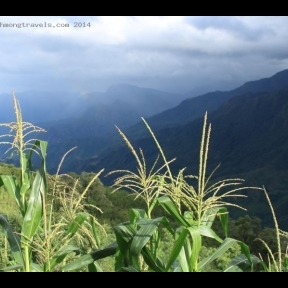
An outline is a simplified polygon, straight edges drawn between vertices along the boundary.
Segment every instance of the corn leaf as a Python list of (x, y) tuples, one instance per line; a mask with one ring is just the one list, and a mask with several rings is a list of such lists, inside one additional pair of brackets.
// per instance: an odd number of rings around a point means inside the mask
[(20, 238), (13, 232), (12, 228), (9, 223), (6, 216), (4, 215), (0, 215), (0, 224), (2, 227), (4, 231), (9, 244), (11, 249), (12, 254), (15, 260), (20, 266), (20, 267), (24, 267), (24, 261), (21, 246)]
[(88, 265), (88, 271), (91, 272), (103, 272), (103, 271), (98, 263), (96, 261)]
[(42, 196), (45, 192), (44, 180), (43, 178), (45, 177), (43, 169), (40, 169), (36, 174), (36, 176), (33, 182), (31, 192), (27, 206), (27, 210), (24, 217), (22, 228), (22, 237), (24, 245), (28, 245), (37, 231), (42, 218)]
[(228, 235), (228, 212), (227, 208), (223, 207), (218, 210), (218, 213), (220, 220), (224, 233), (225, 237), (229, 236)]
[[(132, 255), (137, 256), (140, 254), (142, 249), (147, 243), (158, 228), (158, 225), (154, 223), (153, 222), (142, 226), (133, 238), (131, 246), (130, 251)], [(159, 222), (158, 224), (161, 222), (159, 220)]]
[[(261, 262), (261, 260), (257, 257), (255, 255), (251, 255), (251, 257), (249, 261), (245, 254), (241, 254), (232, 259), (228, 266), (228, 268), (223, 272), (234, 272), (236, 267), (238, 267), (242, 271), (246, 271), (250, 269), (255, 265)], [(250, 261), (251, 260), (252, 263), (250, 263)]]
[(67, 233), (70, 234), (70, 238), (71, 237), (76, 233), (80, 226), (84, 223), (88, 216), (88, 214), (83, 212), (81, 212), (77, 214), (73, 221), (74, 222), (71, 222), (68, 228)]
[(29, 156), (28, 158), (28, 162), (30, 171), (32, 171), (32, 164), (31, 160), (32, 156), (32, 153), (36, 151), (37, 147), (40, 149), (42, 161), (44, 162), (44, 170), (46, 174), (46, 159), (47, 151), (48, 141), (36, 140), (30, 150)]
[(30, 265), (30, 271), (33, 272), (43, 272), (43, 270), (41, 266), (39, 264), (35, 263), (32, 262)]
[(175, 231), (174, 230), (170, 224), (166, 217), (159, 217), (154, 219), (144, 218), (140, 219), (135, 223), (140, 226), (141, 226), (149, 224), (153, 224), (152, 223), (158, 226), (161, 223), (173, 236), (175, 235)]
[(115, 242), (114, 242), (104, 248), (95, 250), (90, 253), (79, 258), (62, 267), (61, 271), (76, 271), (82, 268), (87, 266), (95, 261), (114, 255), (116, 253), (118, 246), (119, 245)]
[(14, 197), (13, 198), (16, 202), (21, 211), (22, 211), (21, 197), (20, 193), (20, 189), (18, 184), (16, 178), (11, 176), (5, 175), (0, 175), (0, 186), (4, 185), (6, 189), (10, 196)]
[(24, 267), (23, 266), (19, 264), (15, 265), (13, 265), (1, 268), (0, 267), (0, 271), (4, 272), (15, 271), (16, 271), (20, 269)]
[(164, 209), (170, 215), (177, 221), (182, 225), (186, 227), (191, 225), (189, 223), (181, 214), (180, 214), (176, 206), (172, 200), (167, 196), (162, 196), (157, 199), (159, 205), (161, 205)]
[(195, 227), (191, 227), (187, 228), (189, 232), (192, 239), (192, 249), (191, 254), (189, 258), (189, 271), (197, 271), (198, 267), (197, 268), (198, 264), (199, 253), (201, 249), (202, 245), (202, 240), (200, 232), (200, 230), (197, 226)]
[(165, 272), (165, 266), (161, 260), (162, 259), (157, 258), (155, 259), (151, 252), (145, 247), (144, 247), (141, 252), (141, 254), (143, 257), (145, 262), (149, 267), (152, 271), (159, 272)]
[(183, 245), (178, 256), (178, 259), (182, 272), (189, 272), (189, 259), (186, 254), (186, 253)]
[(220, 243), (224, 242), (223, 241), (210, 227), (206, 226), (201, 226), (199, 227), (200, 231), (200, 233), (203, 237), (204, 236), (215, 239), (217, 241)]
[(130, 222), (131, 224), (135, 224), (137, 220), (144, 218), (147, 218), (147, 214), (146, 214), (145, 210), (141, 209), (129, 209), (130, 218)]
[(65, 258), (68, 254), (79, 250), (79, 248), (75, 246), (70, 245), (66, 245), (62, 247), (55, 253), (54, 257), (50, 260), (50, 268), (51, 270), (57, 265), (62, 263)]
[(171, 267), (177, 258), (181, 250), (182, 249), (185, 242), (186, 236), (187, 238), (188, 231), (187, 229), (183, 229), (181, 233), (179, 235), (176, 241), (175, 242), (173, 247), (165, 269), (168, 272)]
[(96, 241), (98, 247), (97, 248), (100, 246), (100, 240), (98, 236), (97, 230), (94, 219), (93, 217), (89, 217), (91, 228), (92, 226), (92, 230), (93, 236)]
[(122, 267), (122, 271), (129, 272), (140, 272), (140, 271), (136, 269), (136, 268), (132, 266), (127, 266), (129, 267)]
[(28, 155), (26, 153), (22, 153), (24, 154), (21, 154), (22, 158), (21, 165), (24, 172), (24, 178), (22, 180), (20, 192), (21, 196), (25, 195), (28, 190), (30, 187), (31, 181), (30, 172), (28, 168), (27, 169)]
[(211, 256), (207, 257), (201, 261), (200, 261), (198, 265), (198, 269), (199, 271), (202, 270), (209, 264), (213, 261), (221, 256), (230, 248), (236, 243), (238, 242), (237, 240), (230, 238), (225, 238), (225, 239), (220, 246)]
[(202, 226), (206, 226), (211, 228), (212, 225), (215, 219), (217, 213), (219, 209), (215, 208), (211, 208), (207, 210), (202, 218), (201, 223)]
[(128, 267), (131, 263), (132, 265), (133, 260), (130, 254), (130, 245), (132, 241), (134, 236), (137, 232), (133, 225), (128, 222), (126, 222), (118, 225), (114, 227), (115, 234), (119, 249), (122, 255), (123, 259), (123, 265)]

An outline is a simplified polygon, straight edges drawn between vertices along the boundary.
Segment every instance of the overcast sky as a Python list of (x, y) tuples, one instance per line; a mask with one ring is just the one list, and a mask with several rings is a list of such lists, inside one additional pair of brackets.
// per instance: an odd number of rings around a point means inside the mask
[[(214, 86), (218, 89), (233, 88), (247, 81), (271, 76), (280, 71), (288, 68), (288, 17), (166, 17), (90, 17), (44, 16), (22, 17), (0, 16), (0, 23), (0, 92), (10, 92), (13, 88), (17, 92), (28, 90), (42, 90), (53, 91), (66, 90), (82, 93), (96, 91), (104, 91), (113, 84), (125, 83), (167, 91), (184, 93), (198, 86)], [(47, 27), (25, 27), (33, 24), (42, 25)], [(56, 27), (63, 24), (70, 27)]]

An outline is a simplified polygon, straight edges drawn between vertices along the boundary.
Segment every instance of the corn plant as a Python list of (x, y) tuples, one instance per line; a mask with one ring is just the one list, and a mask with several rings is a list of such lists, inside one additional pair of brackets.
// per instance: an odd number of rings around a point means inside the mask
[[(168, 161), (158, 141), (146, 121), (142, 118), (154, 140), (164, 161), (164, 165), (156, 170), (157, 157), (150, 171), (147, 171), (143, 150), (139, 150), (139, 156), (125, 135), (117, 128), (135, 158), (138, 165), (138, 174), (127, 170), (112, 171), (108, 175), (115, 173), (125, 173), (114, 182), (115, 190), (126, 188), (135, 194), (135, 198), (142, 197), (146, 203), (146, 211), (141, 209), (130, 209), (130, 220), (119, 224), (114, 227), (116, 242), (104, 248), (90, 253), (64, 267), (65, 272), (79, 269), (83, 265), (90, 264), (101, 257), (115, 254), (115, 271), (155, 271), (159, 272), (180, 271), (186, 272), (191, 271), (203, 271), (213, 261), (220, 257), (231, 247), (236, 243), (240, 244), (242, 253), (232, 261), (229, 267), (229, 271), (240, 269), (240, 265), (244, 271), (248, 265), (251, 270), (255, 264), (262, 260), (250, 254), (249, 247), (243, 243), (228, 237), (228, 212), (226, 206), (234, 206), (244, 209), (235, 204), (230, 203), (225, 200), (228, 196), (239, 197), (245, 197), (237, 192), (249, 187), (237, 187), (227, 191), (227, 187), (236, 186), (242, 183), (242, 179), (226, 179), (218, 182), (208, 187), (209, 181), (215, 170), (206, 178), (209, 141), (211, 126), (206, 131), (207, 114), (205, 114), (200, 151), (199, 172), (197, 176), (184, 176), (184, 169), (180, 170), (177, 176), (173, 177), (169, 164), (174, 160)], [(161, 229), (166, 229), (174, 239), (173, 246), (166, 260), (161, 259), (159, 251), (161, 246)], [(202, 237), (210, 237), (219, 242), (220, 246), (212, 255), (200, 260), (199, 255), (202, 245)], [(165, 216), (152, 219), (152, 211), (156, 205), (161, 206), (172, 218), (179, 225), (176, 229)], [(211, 227), (215, 217), (220, 217), (226, 238), (224, 240), (217, 236)], [(198, 179), (198, 189), (194, 188), (185, 181), (186, 177)], [(220, 195), (219, 191), (225, 187), (226, 191)], [(186, 211), (182, 212), (184, 207)]]
[(270, 248), (266, 242), (259, 238), (255, 240), (259, 241), (264, 245), (268, 252), (268, 266), (265, 262), (260, 255), (261, 261), (262, 266), (265, 272), (288, 272), (288, 245), (287, 245), (285, 253), (282, 253), (281, 244), (281, 237), (287, 240), (288, 238), (288, 233), (279, 229), (278, 223), (273, 206), (270, 199), (267, 191), (265, 187), (263, 185), (263, 190), (270, 209), (272, 214), (273, 219), (275, 228), (276, 239), (277, 243), (277, 256), (273, 254)]
[[(3, 271), (52, 271), (59, 270), (62, 265), (67, 264), (66, 260), (68, 254), (73, 259), (75, 251), (79, 251), (79, 246), (75, 246), (87, 239), (90, 241), (91, 249), (98, 246), (97, 239), (97, 230), (96, 225), (100, 226), (96, 219), (91, 215), (86, 212), (85, 207), (82, 203), (86, 193), (91, 185), (98, 177), (102, 171), (95, 175), (84, 191), (80, 194), (77, 190), (77, 180), (74, 186), (69, 188), (69, 193), (67, 193), (67, 187), (63, 188), (62, 193), (60, 188), (63, 183), (59, 174), (60, 164), (56, 176), (49, 176), (46, 171), (46, 155), (48, 142), (34, 139), (26, 140), (27, 136), (31, 133), (36, 132), (43, 132), (44, 130), (27, 122), (23, 122), (20, 106), (13, 91), (13, 100), (16, 117), (16, 122), (1, 124), (0, 125), (10, 129), (10, 131), (1, 137), (14, 137), (12, 142), (2, 141), (0, 144), (8, 144), (12, 146), (7, 150), (19, 155), (21, 174), (19, 178), (8, 175), (0, 175), (0, 187), (3, 186), (16, 202), (23, 218), (23, 222), (20, 235), (14, 233), (6, 215), (0, 215), (0, 224), (5, 233), (7, 239), (14, 259), (14, 264), (1, 269)], [(32, 169), (32, 155), (35, 153), (40, 156), (41, 162), (39, 169), (35, 173)], [(55, 209), (55, 200), (57, 200), (62, 209), (60, 214)], [(50, 183), (52, 188), (48, 187)]]

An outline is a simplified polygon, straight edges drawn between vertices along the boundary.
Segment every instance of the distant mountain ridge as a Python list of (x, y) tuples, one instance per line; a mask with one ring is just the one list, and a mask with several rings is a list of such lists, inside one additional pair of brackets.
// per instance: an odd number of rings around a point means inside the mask
[[(276, 91), (283, 88), (288, 87), (288, 69), (287, 69), (277, 73), (271, 77), (245, 83), (239, 87), (230, 91), (218, 91), (207, 93), (201, 96), (190, 98), (182, 101), (179, 105), (148, 118), (144, 117), (154, 132), (163, 129), (171, 127), (179, 127), (199, 118), (201, 119), (206, 111), (210, 114), (218, 109), (230, 99), (244, 94), (250, 92), (267, 92)], [(104, 143), (97, 146), (100, 150), (93, 152), (93, 163), (95, 164), (94, 156), (97, 156), (97, 160), (105, 156), (106, 154), (108, 158), (111, 152), (116, 150), (125, 145), (113, 127), (115, 133), (110, 135), (108, 140), (108, 136), (98, 140)], [(150, 138), (149, 133), (142, 121), (141, 121), (127, 128), (119, 126), (131, 142), (139, 139)], [(86, 143), (83, 143), (78, 147), (82, 150), (90, 150), (85, 148)], [(86, 169), (86, 163), (81, 169)], [(170, 137), (168, 133), (166, 137)]]
[(52, 143), (58, 143), (68, 139), (88, 137), (106, 137), (116, 132), (115, 125), (119, 126), (122, 130), (138, 122), (141, 117), (148, 117), (154, 114), (179, 104), (183, 98), (180, 94), (170, 93), (159, 91), (154, 89), (142, 88), (126, 84), (112, 85), (105, 93), (91, 93), (86, 95), (85, 100), (90, 106), (76, 115), (67, 119), (56, 122), (40, 123), (48, 132), (46, 139)]
[[(273, 165), (282, 162), (280, 166), (288, 169), (288, 163), (285, 167), (284, 155), (288, 149), (288, 135), (284, 133), (288, 127), (288, 88), (268, 93), (263, 92), (253, 93), (249, 93), (233, 98), (226, 102), (217, 110), (208, 114), (208, 119), (212, 124), (211, 155), (209, 160), (214, 166), (221, 162), (224, 167), (226, 162), (232, 164), (232, 160), (237, 163), (243, 161), (243, 153), (253, 156), (248, 162), (254, 166), (250, 169), (256, 169), (266, 163), (264, 160), (266, 153), (271, 153), (268, 148), (274, 145), (277, 147), (279, 155), (275, 158), (269, 160), (269, 164)], [(162, 147), (169, 158), (177, 157), (180, 166), (176, 165), (178, 170), (183, 166), (187, 167), (187, 172), (192, 173), (191, 169), (197, 167), (197, 162), (195, 165), (195, 156), (197, 158), (202, 126), (203, 117), (179, 126), (166, 128), (154, 132)], [(111, 169), (121, 169), (121, 163), (117, 163), (117, 154), (121, 155), (122, 159), (126, 157), (130, 159), (134, 159), (125, 145), (99, 157), (99, 163), (97, 169), (101, 166)], [(158, 152), (152, 138), (146, 137), (131, 142), (137, 147), (143, 148), (143, 151), (149, 151), (148, 160), (152, 163)], [(223, 173), (239, 173), (243, 171), (240, 164), (233, 168), (229, 166)], [(93, 172), (93, 166), (89, 166), (89, 160), (82, 169)], [(135, 163), (130, 163), (129, 168), (133, 167)]]
[[(236, 96), (244, 94), (248, 92), (269, 92), (276, 91), (283, 88), (288, 87), (288, 68), (268, 78), (264, 78), (259, 80), (247, 82), (241, 86), (233, 90), (224, 92), (220, 91), (210, 92), (203, 95), (184, 100), (177, 106), (146, 119), (149, 124), (155, 130), (161, 129), (167, 127), (171, 127), (184, 124), (203, 116), (206, 111), (211, 112), (216, 110), (226, 101)], [(135, 139), (148, 135), (147, 132), (140, 122), (126, 130), (127, 135)]]
[[(46, 135), (40, 135), (41, 139), (49, 141), (50, 145), (53, 151), (53, 146), (62, 143), (65, 147), (69, 145), (69, 142), (76, 142), (72, 139), (78, 139), (92, 137), (93, 139), (105, 137), (115, 133), (115, 124), (124, 129), (138, 122), (141, 116), (148, 117), (179, 104), (185, 97), (180, 94), (170, 93), (148, 88), (142, 88), (127, 84), (120, 84), (109, 87), (106, 92), (89, 93), (85, 95), (76, 94), (65, 92), (43, 92), (31, 91), (19, 93), (16, 92), (16, 96), (20, 103), (24, 121), (31, 122), (47, 130)], [(15, 120), (12, 102), (12, 96), (3, 92), (0, 96), (1, 105), (0, 108), (0, 123), (11, 122)], [(0, 154), (6, 150), (4, 147), (0, 147)]]

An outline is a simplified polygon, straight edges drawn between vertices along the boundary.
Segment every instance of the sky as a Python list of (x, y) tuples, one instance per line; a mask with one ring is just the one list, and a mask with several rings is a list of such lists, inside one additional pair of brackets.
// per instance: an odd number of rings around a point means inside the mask
[(206, 87), (210, 89), (228, 90), (239, 86), (248, 81), (269, 77), (280, 71), (288, 68), (288, 17), (270, 16), (261, 17), (203, 16), (180, 17), (180, 16), (127, 17), (69, 16), (0, 16), (0, 92), (10, 92), (13, 88), (17, 93), (29, 90), (52, 91), (70, 91), (78, 93), (99, 92), (106, 91), (111, 85), (125, 83), (147, 88), (152, 88), (170, 92), (185, 93), (198, 87)]

